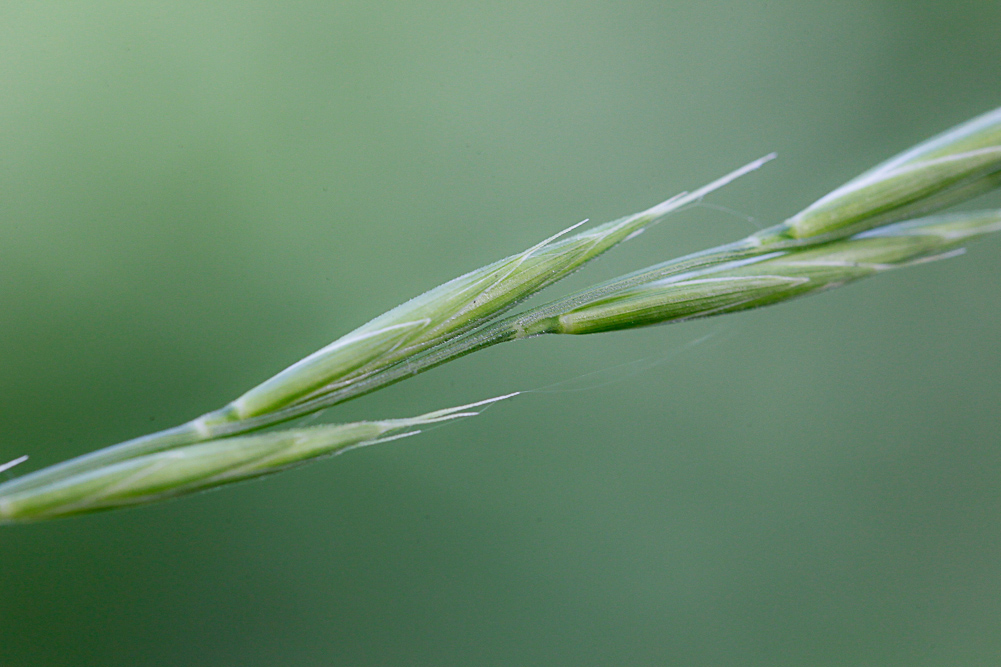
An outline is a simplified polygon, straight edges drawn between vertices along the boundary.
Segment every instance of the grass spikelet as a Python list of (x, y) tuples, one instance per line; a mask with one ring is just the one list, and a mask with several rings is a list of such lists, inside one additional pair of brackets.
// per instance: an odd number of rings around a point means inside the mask
[(155, 502), (277, 472), (350, 449), (419, 433), (419, 427), (478, 414), (476, 409), (516, 395), (510, 394), (479, 402), (432, 412), (411, 418), (319, 426), (220, 439), (141, 456), (55, 479), (37, 487), (0, 496), (0, 523), (32, 521)]
[(701, 198), (772, 159), (773, 154), (753, 162), (691, 193), (682, 193), (645, 211), (574, 234), (568, 234), (582, 222), (530, 248), (454, 279), (387, 312), (245, 393), (210, 419), (240, 420), (272, 412), (300, 399), (307, 400), (335, 390), (473, 329), (507, 311), (531, 295), (560, 280), (609, 249), (659, 221), (672, 212)]
[(883, 163), (848, 182), (786, 221), (789, 235), (797, 239), (855, 233), (872, 227), (926, 214), (971, 198), (996, 187), (1001, 183), (1001, 107), (955, 127)]

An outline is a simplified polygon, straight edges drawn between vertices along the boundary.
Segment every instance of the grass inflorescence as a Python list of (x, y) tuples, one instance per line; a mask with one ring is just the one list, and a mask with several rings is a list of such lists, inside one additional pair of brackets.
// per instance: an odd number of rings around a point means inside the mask
[[(273, 427), (384, 387), (467, 354), (503, 342), (542, 335), (582, 335), (701, 318), (770, 305), (859, 280), (889, 270), (957, 255), (969, 240), (1001, 230), (1001, 209), (932, 215), (1001, 185), (1001, 108), (956, 127), (893, 158), (855, 178), (783, 222), (738, 241), (645, 268), (513, 315), (506, 315), (518, 304), (669, 215), (764, 164), (775, 156), (763, 157), (699, 189), (678, 195), (640, 213), (582, 231), (575, 226), (520, 252), (454, 279), (383, 314), (242, 394), (225, 406), (179, 426), (103, 449), (0, 483), (0, 523), (38, 520), (148, 503), (272, 473), (353, 448), (414, 434), (423, 425), (474, 415), (477, 408), (508, 396), (408, 418), (300, 428)], [(0, 467), (3, 471), (24, 461), (23, 456)]]

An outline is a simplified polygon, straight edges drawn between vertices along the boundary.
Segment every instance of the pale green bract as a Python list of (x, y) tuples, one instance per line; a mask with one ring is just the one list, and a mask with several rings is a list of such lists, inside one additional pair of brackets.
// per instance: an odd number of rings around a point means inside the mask
[(786, 221), (791, 236), (798, 239), (856, 232), (876, 226), (926, 214), (966, 200), (996, 187), (1001, 183), (1001, 109), (995, 109), (945, 132), (877, 166), (845, 184)]
[[(689, 194), (684, 193), (643, 212), (572, 234), (578, 224), (522, 252), (458, 277), (376, 318), (241, 395), (226, 406), (182, 425), (72, 459), (0, 484), (0, 522), (28, 521), (152, 502), (282, 470), (316, 458), (415, 432), (419, 426), (474, 414), (469, 410), (497, 399), (405, 419), (280, 430), (248, 435), (379, 389), (465, 355), (502, 342), (546, 334), (588, 334), (700, 318), (769, 305), (838, 286), (889, 270), (959, 254), (965, 242), (1001, 229), (1001, 210), (926, 216), (1001, 185), (1001, 112), (1000, 108), (964, 123), (869, 170), (784, 222), (731, 243), (642, 269), (514, 315), (501, 316), (519, 303), (668, 215), (762, 165), (774, 156), (762, 158)], [(23, 461), (23, 457), (0, 466), (0, 473)]]

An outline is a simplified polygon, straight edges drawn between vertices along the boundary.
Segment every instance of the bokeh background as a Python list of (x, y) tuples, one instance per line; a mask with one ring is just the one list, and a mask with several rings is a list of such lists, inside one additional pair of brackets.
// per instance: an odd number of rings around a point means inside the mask
[[(180, 422), (213, 408), (348, 330), (427, 288), (529, 245), (582, 218), (602, 221), (639, 210), (774, 150), (780, 159), (587, 267), (553, 295), (771, 225), (885, 157), (1001, 103), (1001, 5), (997, 1), (711, 2), (367, 2), (3, 2), (0, 14), (0, 460), (31, 454), (26, 470)], [(492, 349), (326, 413), (325, 419), (404, 416), (517, 390), (530, 391), (477, 417), (392, 445), (368, 448), (283, 475), (153, 507), (0, 530), (0, 666), (181, 665), (995, 665), (1001, 662), (1001, 347), (1001, 241), (991, 238), (960, 259), (912, 268), (794, 303), (721, 319), (600, 336), (530, 340)]]

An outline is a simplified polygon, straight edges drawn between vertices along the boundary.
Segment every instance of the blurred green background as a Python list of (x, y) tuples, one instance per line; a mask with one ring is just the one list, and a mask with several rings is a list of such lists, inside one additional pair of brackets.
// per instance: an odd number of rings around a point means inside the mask
[[(454, 276), (526, 247), (585, 216), (599, 222), (644, 208), (775, 149), (780, 160), (596, 262), (555, 293), (748, 234), (782, 219), (887, 156), (1001, 103), (1001, 2), (446, 2), (6, 2), (0, 5), (0, 461), (31, 454), (26, 470), (182, 421), (223, 404), (253, 384), (397, 303)], [(365, 449), (291, 473), (158, 506), (0, 530), (0, 666), (101, 665), (995, 665), (1001, 663), (1001, 347), (1001, 242), (991, 238), (960, 259), (913, 268), (791, 304), (715, 320), (601, 336), (531, 340), (492, 349), (326, 413), (325, 419), (405, 416), (516, 390), (535, 390), (478, 416), (397, 444)]]

